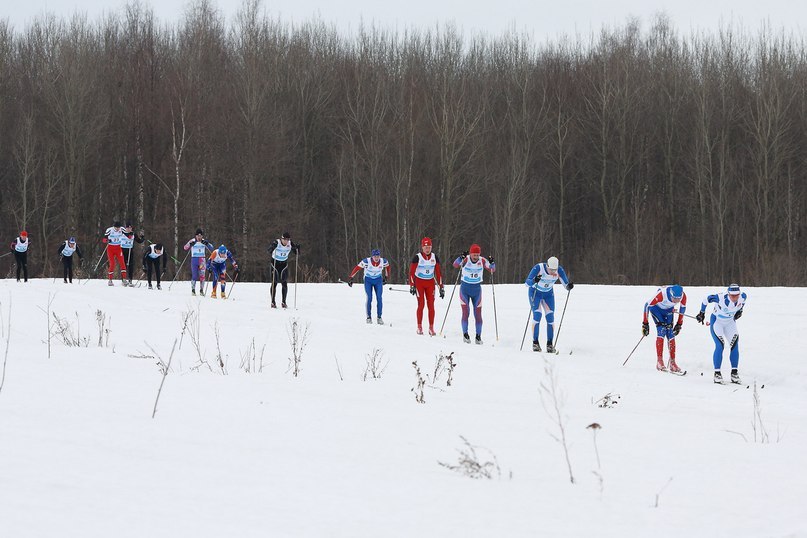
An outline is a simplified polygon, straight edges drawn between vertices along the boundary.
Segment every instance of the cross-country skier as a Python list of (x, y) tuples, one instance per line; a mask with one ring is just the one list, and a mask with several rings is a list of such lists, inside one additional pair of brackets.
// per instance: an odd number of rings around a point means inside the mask
[[(162, 273), (166, 270), (167, 258), (164, 254), (164, 246), (160, 243), (149, 245), (144, 254), (142, 259), (143, 271), (147, 274), (148, 289), (152, 289), (152, 270), (156, 275), (156, 288), (161, 291), (161, 279)], [(162, 259), (162, 270), (160, 270), (160, 259)]]
[(432, 240), (428, 237), (424, 237), (421, 241), (421, 250), (414, 256), (410, 265), (409, 277), (410, 293), (417, 296), (417, 334), (423, 334), (422, 323), (424, 305), (428, 306), (429, 335), (435, 336), (434, 325), (435, 312), (434, 305), (435, 284), (439, 287), (439, 295), (442, 300), (445, 295), (444, 287), (442, 279), (440, 262), (438, 256), (432, 252)]
[(77, 244), (75, 237), (71, 237), (64, 242), (60, 244), (57, 249), (57, 252), (60, 256), (63, 266), (64, 283), (73, 283), (73, 256), (74, 252), (78, 256), (80, 260), (83, 260), (83, 256), (81, 251)]
[(226, 285), (226, 264), (229, 259), (231, 263), (234, 271), (237, 273), (239, 269), (237, 262), (225, 245), (220, 245), (209, 257), (207, 268), (212, 274), (212, 287), (211, 298), (217, 298), (217, 283), (221, 284), (221, 298), (226, 299), (225, 289)]
[(133, 274), (133, 265), (135, 261), (133, 246), (135, 242), (143, 244), (144, 240), (144, 232), (135, 233), (131, 222), (127, 220), (124, 230), (124, 235), (121, 241), (121, 245), (122, 251), (126, 265), (127, 271), (131, 278)]
[(554, 312), (555, 306), (554, 285), (559, 279), (566, 290), (570, 292), (574, 285), (568, 278), (557, 257), (552, 256), (544, 263), (538, 263), (531, 270), (525, 282), (528, 289), (528, 296), (533, 314), (534, 327), (533, 332), (533, 351), (540, 352), (539, 331), (542, 314), (546, 316), (547, 328), (547, 352), (554, 353), (555, 349), (553, 344), (554, 334)]
[(15, 240), (9, 245), (14, 255), (16, 264), (16, 278), (17, 282), (20, 282), (21, 272), (24, 277), (24, 282), (28, 282), (27, 256), (27, 252), (30, 245), (27, 232), (23, 230)]
[(286, 300), (288, 291), (288, 262), (291, 251), (298, 255), (302, 245), (292, 242), (290, 233), (286, 231), (282, 233), (281, 238), (273, 241), (267, 249), (271, 256), (272, 260), (271, 264), (272, 272), (271, 299), (271, 308), (276, 308), (276, 288), (279, 282), (282, 288), (282, 308), (287, 308)]
[(123, 257), (121, 244), (124, 236), (124, 232), (120, 221), (115, 221), (112, 226), (105, 231), (105, 236), (101, 241), (107, 244), (106, 251), (109, 265), (108, 270), (108, 285), (113, 287), (113, 276), (116, 262), (119, 267), (123, 286), (127, 286), (131, 283), (127, 279), (127, 273), (125, 261)]
[(375, 291), (377, 307), (377, 323), (383, 326), (382, 311), (383, 307), (382, 298), (383, 286), (389, 278), (390, 274), (390, 266), (388, 260), (381, 257), (381, 253), (379, 249), (372, 249), (371, 256), (360, 261), (355, 267), (347, 279), (348, 286), (352, 287), (354, 277), (360, 270), (364, 270), (364, 285), (366, 296), (366, 321), (368, 324), (372, 323), (371, 311), (373, 291)]
[(709, 295), (701, 305), (700, 311), (697, 315), (696, 320), (703, 325), (705, 317), (705, 311), (709, 303), (714, 303), (714, 309), (710, 317), (709, 325), (711, 334), (715, 344), (715, 349), (713, 354), (714, 374), (714, 382), (723, 384), (721, 369), (724, 349), (727, 343), (730, 347), (731, 383), (740, 384), (741, 381), (738, 374), (739, 352), (739, 336), (736, 322), (742, 315), (747, 298), (746, 293), (742, 292), (738, 284), (730, 284), (726, 292)]
[(191, 273), (192, 295), (196, 295), (196, 284), (199, 280), (200, 294), (204, 294), (203, 286), (205, 279), (205, 275), (207, 251), (214, 251), (214, 245), (205, 239), (204, 232), (202, 228), (197, 228), (195, 235), (182, 247), (186, 251), (190, 250), (191, 260), (190, 264), (191, 268)]
[(491, 274), (495, 272), (495, 264), (492, 257), (481, 257), (481, 247), (477, 244), (472, 244), (469, 249), (454, 260), (453, 264), (454, 268), (461, 268), (460, 300), (462, 312), (461, 324), (464, 342), (468, 343), (472, 342), (468, 333), (468, 323), (471, 306), (473, 305), (476, 332), (475, 343), (482, 344), (481, 334), (482, 330), (482, 287), (484, 270), (487, 269)]
[[(673, 373), (682, 373), (675, 360), (676, 350), (675, 337), (680, 333), (686, 309), (686, 295), (681, 285), (672, 285), (659, 288), (653, 298), (644, 305), (642, 333), (646, 337), (649, 333), (648, 312), (652, 315), (657, 331), (656, 345), (657, 359), (657, 369), (661, 371), (669, 371)], [(666, 367), (663, 358), (664, 343), (665, 337), (668, 341), (669, 352), (670, 358)], [(679, 315), (677, 323), (673, 326), (674, 308), (679, 305)]]

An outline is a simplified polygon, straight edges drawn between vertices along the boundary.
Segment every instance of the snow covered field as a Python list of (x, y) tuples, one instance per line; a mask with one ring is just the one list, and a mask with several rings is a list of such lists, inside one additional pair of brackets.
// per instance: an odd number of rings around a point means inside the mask
[[(103, 281), (69, 285), (36, 279), (26, 285), (0, 280), (3, 353), (11, 304), (11, 336), (4, 387), (0, 393), (0, 537), (80, 536), (85, 537), (338, 537), (715, 536), (806, 536), (807, 462), (807, 367), (799, 336), (807, 327), (807, 313), (795, 306), (807, 301), (807, 289), (749, 288), (746, 312), (739, 322), (743, 386), (715, 386), (711, 379), (712, 342), (707, 329), (687, 318), (678, 341), (679, 364), (689, 372), (684, 378), (656, 372), (652, 337), (644, 340), (625, 368), (621, 364), (640, 337), (641, 309), (655, 287), (575, 286), (554, 356), (518, 350), (529, 310), (524, 286), (496, 286), (500, 340), (495, 339), (491, 289), (484, 286), (484, 346), (462, 343), (455, 296), (443, 338), (415, 335), (414, 298), (407, 293), (384, 290), (386, 326), (365, 325), (363, 288), (340, 285), (299, 285), (296, 311), (269, 310), (267, 284), (238, 283), (230, 300), (191, 297), (187, 281), (162, 290), (108, 288)], [(575, 484), (571, 484), (557, 426), (542, 406), (539, 385), (548, 383), (545, 360), (554, 368)], [(460, 436), (477, 446), (479, 463), (496, 460), (501, 470), (492, 480), (469, 478), (437, 464), (457, 464)], [(198, 312), (202, 363), (187, 331), (173, 358), (154, 420), (151, 416), (162, 374), (150, 346), (166, 363), (186, 312)], [(428, 380), (422, 404), (415, 402), (415, 362), (431, 378), (439, 353), (454, 353), (453, 385)], [(52, 312), (89, 340), (88, 347), (69, 347), (55, 334), (48, 357), (46, 313), (50, 293)], [(310, 328), (298, 378), (289, 371), (289, 324), (293, 317)], [(754, 443), (753, 381), (757, 381), (762, 421), (771, 442)], [(387, 366), (380, 379), (362, 379), (372, 350), (381, 349)], [(254, 339), (258, 357), (266, 345), (261, 373), (239, 367)], [(704, 296), (720, 288), (685, 288), (693, 316)], [(107, 346), (98, 346), (97, 310), (111, 319)], [(620, 396), (615, 407), (601, 408), (593, 403), (609, 393)], [(439, 329), (451, 289), (444, 300), (437, 300)], [(227, 376), (217, 363), (216, 329)], [(567, 294), (556, 286), (559, 311)]]

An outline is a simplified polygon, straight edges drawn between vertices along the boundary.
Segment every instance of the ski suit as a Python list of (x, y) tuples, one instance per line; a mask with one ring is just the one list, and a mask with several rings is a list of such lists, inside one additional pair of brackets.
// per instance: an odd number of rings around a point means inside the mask
[(472, 262), (470, 255), (464, 258), (460, 255), (453, 263), (454, 268), (461, 268), (460, 300), (462, 313), (461, 326), (463, 334), (468, 334), (469, 315), (472, 308), (474, 313), (476, 336), (481, 337), (483, 321), (482, 316), (482, 286), (484, 269), (488, 269), (491, 273), (495, 272), (495, 264), (490, 262), (487, 258), (480, 256), (477, 262)]
[(677, 324), (673, 325), (675, 303), (673, 299), (672, 290), (673, 286), (665, 286), (658, 289), (653, 298), (644, 305), (643, 323), (648, 323), (648, 314), (652, 315), (657, 331), (656, 348), (658, 361), (662, 361), (665, 337), (668, 341), (670, 358), (673, 362), (676, 357), (676, 350), (675, 337), (683, 322), (687, 299), (686, 294), (682, 293), (679, 309), (679, 314)]
[(15, 258), (16, 266), (16, 278), (19, 283), (22, 272), (22, 274), (26, 283), (28, 280), (27, 257), (27, 251), (31, 242), (26, 238), (23, 241), (23, 237), (18, 236), (10, 246)]
[(74, 253), (78, 255), (79, 259), (83, 259), (82, 253), (76, 242), (72, 248), (67, 240), (58, 246), (57, 252), (60, 256), (63, 264), (63, 276), (65, 284), (69, 281), (71, 284), (73, 280), (73, 255)]
[(433, 251), (427, 256), (420, 251), (413, 258), (410, 264), (409, 279), (410, 287), (414, 287), (417, 295), (417, 308), (416, 315), (418, 330), (422, 329), (422, 322), (424, 306), (428, 307), (429, 330), (433, 332), (435, 314), (434, 301), (436, 284), (442, 289), (443, 285), (439, 258)]
[(288, 275), (288, 260), (292, 251), (299, 256), (300, 245), (294, 243), (291, 239), (287, 239), (287, 244), (283, 244), (281, 239), (277, 239), (267, 249), (270, 254), (272, 259), (271, 266), (272, 274), (271, 297), (271, 301), (273, 305), (275, 304), (276, 288), (279, 282), (281, 284), (282, 292), (282, 304), (285, 305), (288, 291), (288, 285), (287, 281)]
[[(167, 260), (164, 250), (158, 254), (156, 251), (156, 245), (150, 245), (144, 254), (142, 260), (144, 272), (147, 274), (148, 285), (152, 286), (152, 270), (156, 276), (156, 282), (159, 288), (161, 281), (161, 277), (166, 268)], [(162, 258), (162, 272), (160, 269), (160, 258)]]
[(377, 318), (382, 318), (383, 303), (382, 299), (383, 287), (384, 282), (389, 278), (390, 272), (390, 266), (388, 260), (380, 257), (377, 264), (371, 256), (360, 261), (355, 267), (349, 276), (352, 279), (360, 270), (364, 270), (364, 285), (366, 296), (366, 315), (368, 319), (371, 317), (372, 297), (375, 291), (377, 307)]
[(538, 263), (532, 268), (524, 284), (529, 288), (528, 296), (533, 314), (534, 327), (533, 332), (533, 341), (537, 342), (539, 338), (539, 331), (542, 314), (546, 316), (547, 328), (547, 344), (552, 344), (554, 337), (554, 312), (555, 306), (554, 285), (559, 279), (564, 287), (568, 289), (569, 281), (563, 267), (559, 265), (555, 275), (551, 274), (547, 263)]
[(215, 292), (218, 283), (220, 283), (222, 295), (224, 297), (226, 282), (226, 263), (229, 259), (233, 267), (234, 271), (238, 272), (238, 266), (237, 262), (233, 257), (231, 252), (228, 249), (225, 254), (221, 254), (218, 250), (214, 250), (210, 256), (208, 261), (208, 265), (207, 269), (212, 272), (212, 283), (213, 291)]
[(102, 241), (108, 245), (106, 249), (108, 260), (108, 280), (112, 281), (116, 262), (120, 270), (121, 277), (123, 281), (127, 281), (127, 273), (125, 260), (123, 256), (121, 244), (123, 240), (124, 234), (122, 227), (117, 229), (113, 226), (108, 228)]
[(199, 281), (201, 290), (205, 280), (206, 259), (207, 251), (212, 251), (214, 247), (211, 243), (204, 238), (198, 241), (194, 237), (187, 242), (183, 248), (186, 251), (190, 250), (191, 260), (190, 264), (192, 289), (195, 293), (196, 286), (196, 282)]
[(710, 332), (715, 344), (715, 349), (713, 353), (713, 364), (715, 370), (720, 370), (722, 363), (724, 349), (728, 342), (730, 349), (730, 361), (732, 369), (737, 369), (739, 361), (739, 336), (736, 321), (743, 309), (747, 300), (747, 294), (742, 292), (735, 303), (727, 292), (717, 294), (709, 295), (701, 305), (700, 312), (705, 312), (707, 305), (712, 302), (715, 306), (710, 318)]

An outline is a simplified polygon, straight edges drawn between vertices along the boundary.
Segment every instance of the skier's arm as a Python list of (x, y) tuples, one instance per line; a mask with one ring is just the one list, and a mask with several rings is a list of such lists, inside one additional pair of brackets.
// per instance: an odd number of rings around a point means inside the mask
[(348, 278), (351, 279), (353, 279), (358, 272), (363, 269), (362, 265), (361, 264), (357, 264), (354, 268), (350, 274)]
[(195, 244), (196, 242), (195, 238), (191, 238), (183, 247), (183, 250), (188, 251), (191, 247), (191, 246)]
[(147, 266), (147, 261), (150, 253), (150, 249), (145, 251), (142, 258), (142, 266), (145, 267)]
[(539, 273), (541, 264), (536, 264), (532, 269), (528, 275), (527, 279), (525, 281), (525, 285), (530, 288), (534, 287), (535, 283), (535, 279), (536, 279)]
[(79, 246), (77, 244), (76, 249), (76, 253), (81, 261), (82, 258), (83, 260), (83, 254)]
[(453, 267), (458, 268), (460, 268), (463, 264), (464, 257), (462, 256), (458, 256), (454, 261), (453, 263)]
[(683, 293), (679, 308), (679, 314), (678, 321), (676, 325), (680, 326), (683, 324), (684, 318), (684, 314), (686, 310), (686, 306), (687, 298), (685, 293)]
[(706, 299), (701, 305), (700, 312), (705, 312), (708, 303), (716, 303), (720, 300), (717, 294), (711, 294), (713, 295), (708, 295)]
[(418, 264), (418, 258), (416, 254), (410, 264), (409, 277), (409, 282), (410, 286), (415, 286), (415, 272), (417, 268)]
[(390, 278), (391, 273), (390, 264), (385, 260), (384, 270), (386, 275), (385, 280), (389, 280)]
[(559, 276), (564, 288), (568, 289), (569, 287), (570, 282), (562, 266), (559, 266), (558, 271)]
[(649, 302), (645, 303), (644, 310), (643, 322), (646, 323), (648, 322), (648, 315), (649, 309), (664, 300), (663, 295), (663, 291), (659, 291)]
[(278, 245), (278, 241), (276, 240), (274, 241), (273, 241), (267, 249), (267, 250), (269, 253), (271, 255), (277, 246)]
[(61, 256), (65, 247), (65, 245), (66, 244), (62, 243), (57, 247), (57, 255), (59, 255)]
[(435, 279), (437, 283), (437, 284), (441, 289), (443, 286), (443, 284), (441, 272), (441, 266), (439, 258), (435, 253), (435, 262), (436, 260), (435, 269)]

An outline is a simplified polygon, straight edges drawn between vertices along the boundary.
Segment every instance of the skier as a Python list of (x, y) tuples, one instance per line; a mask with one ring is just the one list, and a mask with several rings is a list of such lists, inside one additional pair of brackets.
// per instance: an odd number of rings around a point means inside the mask
[(428, 306), (429, 335), (435, 336), (434, 325), (435, 310), (434, 305), (435, 284), (439, 287), (439, 295), (442, 300), (445, 295), (444, 286), (442, 280), (440, 261), (437, 255), (432, 252), (432, 240), (428, 237), (424, 237), (421, 241), (421, 251), (414, 256), (410, 265), (409, 277), (410, 293), (417, 296), (417, 334), (423, 335), (422, 323), (424, 304)]
[(481, 257), (481, 247), (477, 244), (472, 244), (468, 251), (463, 252), (453, 263), (454, 268), (461, 268), (460, 300), (462, 312), (461, 324), (464, 342), (468, 343), (472, 342), (468, 333), (468, 321), (472, 303), (473, 305), (476, 333), (475, 344), (482, 344), (481, 334), (482, 330), (482, 286), (484, 270), (487, 269), (491, 274), (495, 272), (495, 264), (492, 257)]
[(193, 238), (186, 243), (183, 248), (186, 251), (190, 250), (191, 260), (192, 295), (196, 296), (196, 282), (200, 281), (200, 294), (204, 294), (203, 286), (205, 278), (205, 261), (208, 249), (211, 253), (214, 249), (213, 245), (205, 239), (203, 229), (197, 228), (196, 232)]
[(282, 233), (281, 238), (273, 241), (267, 249), (272, 258), (271, 308), (276, 308), (276, 304), (275, 300), (277, 283), (281, 283), (282, 287), (282, 308), (287, 308), (286, 300), (288, 289), (287, 276), (288, 278), (288, 257), (293, 250), (298, 257), (301, 245), (291, 241), (291, 234), (287, 231)]
[(377, 307), (377, 323), (383, 326), (382, 311), (383, 306), (382, 299), (383, 286), (389, 278), (390, 274), (390, 266), (388, 260), (381, 257), (381, 253), (379, 249), (373, 249), (371, 252), (371, 257), (361, 260), (355, 267), (349, 276), (347, 283), (349, 287), (352, 287), (354, 277), (360, 270), (364, 270), (364, 286), (367, 299), (366, 302), (366, 321), (368, 324), (372, 323), (371, 311), (373, 290), (375, 291)]
[(575, 286), (568, 278), (557, 257), (552, 256), (544, 263), (538, 263), (531, 270), (524, 284), (529, 288), (529, 299), (534, 320), (533, 337), (533, 351), (540, 352), (539, 333), (542, 311), (546, 318), (547, 326), (547, 353), (554, 353), (555, 349), (553, 344), (554, 334), (554, 310), (555, 306), (554, 285), (559, 278), (562, 284), (568, 292)]
[(715, 349), (713, 354), (714, 374), (714, 382), (723, 384), (721, 369), (724, 348), (728, 341), (730, 347), (731, 383), (741, 384), (738, 373), (739, 353), (739, 337), (736, 322), (742, 315), (747, 298), (746, 293), (742, 292), (738, 284), (730, 284), (725, 293), (708, 295), (706, 299), (701, 305), (700, 311), (697, 315), (696, 320), (703, 325), (705, 317), (705, 311), (709, 303), (715, 303), (714, 310), (710, 317), (709, 325), (711, 334), (715, 344)]
[(226, 263), (229, 259), (236, 274), (239, 270), (237, 262), (225, 245), (221, 245), (211, 254), (207, 264), (207, 270), (212, 272), (212, 287), (211, 298), (217, 298), (217, 283), (221, 283), (221, 298), (226, 299), (225, 289), (226, 285)]
[[(654, 297), (644, 305), (642, 333), (646, 337), (649, 333), (648, 312), (652, 315), (657, 331), (656, 345), (657, 357), (657, 370), (666, 372), (668, 368), (671, 373), (681, 374), (682, 370), (678, 366), (675, 359), (676, 351), (675, 337), (680, 333), (686, 309), (686, 295), (681, 285), (672, 285), (659, 288)], [(663, 358), (664, 343), (665, 337), (668, 341), (669, 352), (670, 358), (666, 367)], [(679, 316), (677, 322), (673, 327), (674, 309), (679, 304)]]
[(63, 269), (64, 283), (72, 283), (73, 281), (73, 253), (77, 254), (79, 259), (83, 261), (83, 256), (81, 251), (76, 242), (75, 237), (71, 237), (58, 246), (57, 253), (59, 254), (63, 264)]
[(23, 230), (15, 240), (9, 245), (14, 255), (16, 264), (16, 278), (17, 282), (20, 282), (21, 273), (24, 275), (24, 282), (28, 283), (27, 252), (30, 245), (27, 232)]
[(119, 267), (123, 286), (127, 286), (131, 283), (127, 279), (127, 273), (125, 261), (123, 257), (121, 244), (124, 236), (124, 232), (120, 221), (115, 221), (112, 226), (105, 231), (105, 236), (101, 241), (107, 244), (106, 251), (108, 259), (108, 285), (113, 286), (113, 276), (116, 262)]
[(135, 242), (143, 244), (144, 240), (144, 232), (135, 233), (131, 222), (127, 220), (124, 230), (124, 235), (121, 241), (121, 245), (122, 251), (126, 265), (127, 271), (131, 278), (133, 274), (133, 264), (135, 260), (134, 256), (133, 247)]
[[(156, 278), (156, 286), (157, 290), (161, 290), (161, 275), (166, 271), (167, 258), (164, 254), (164, 246), (160, 243), (149, 245), (144, 254), (142, 259), (143, 271), (147, 274), (148, 285), (148, 289), (152, 289), (152, 271), (154, 271)], [(162, 258), (162, 272), (160, 269), (160, 258)]]

